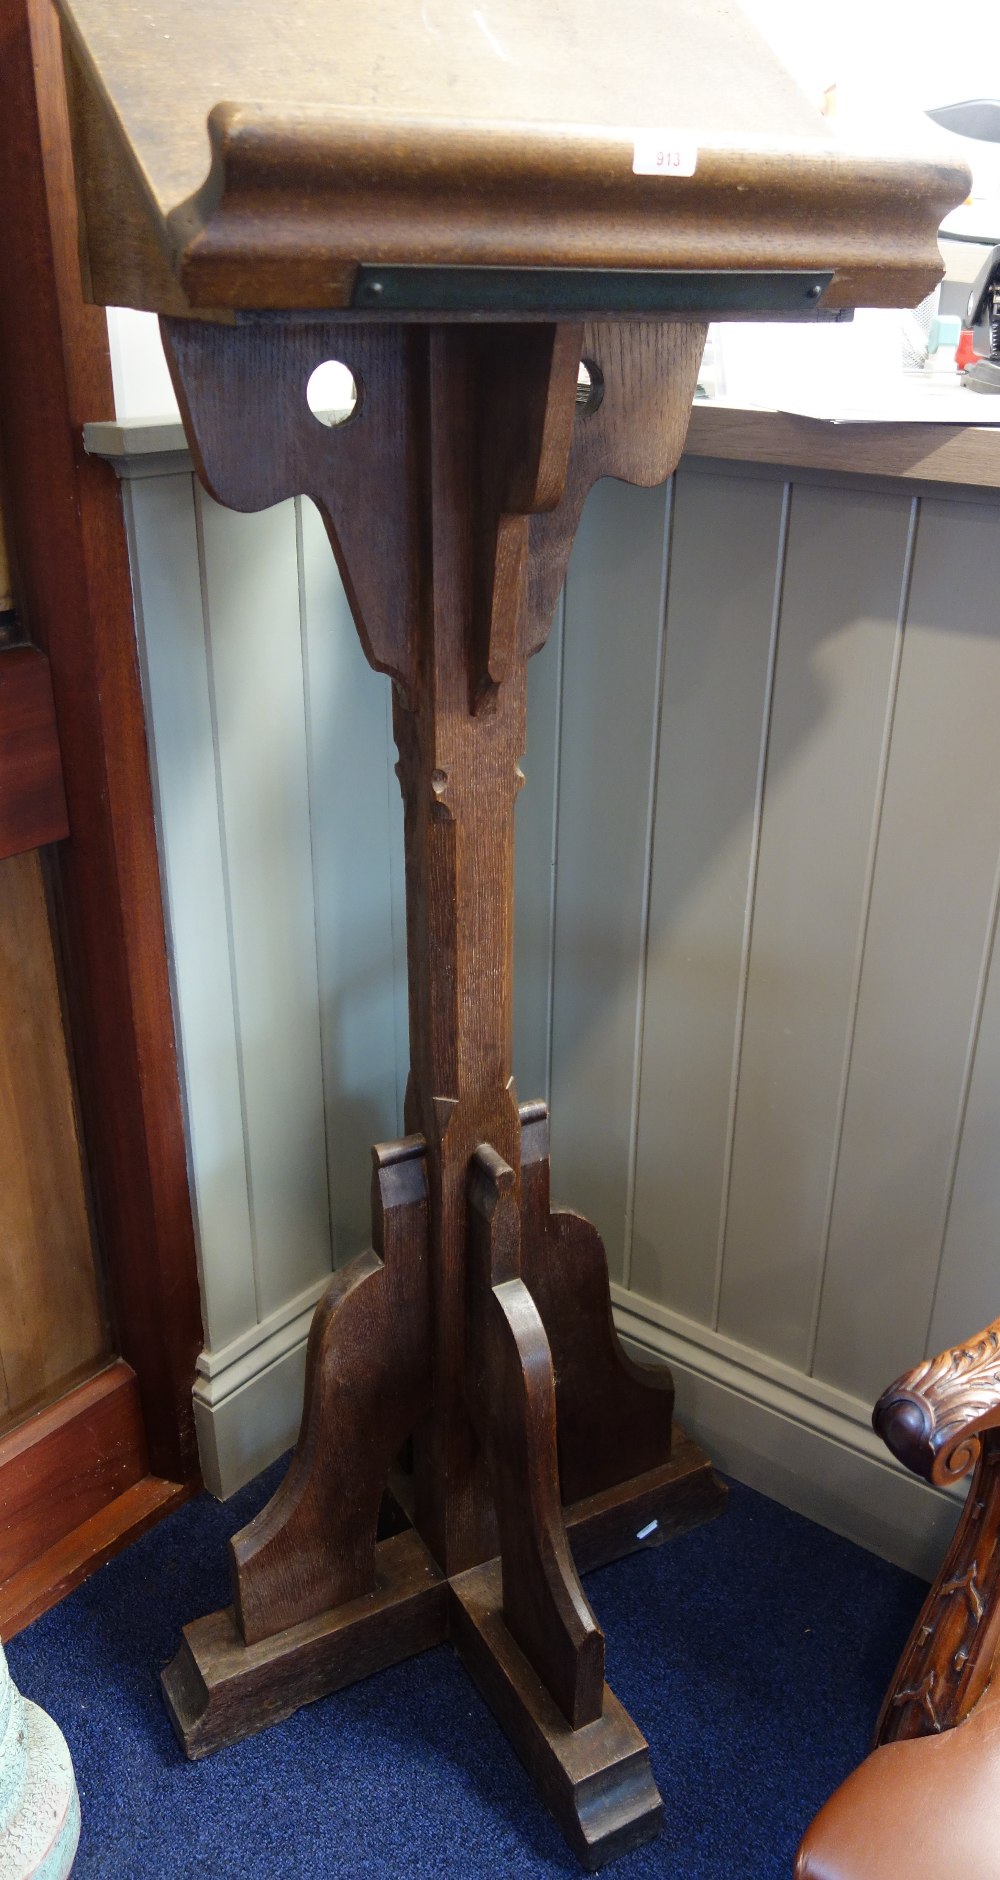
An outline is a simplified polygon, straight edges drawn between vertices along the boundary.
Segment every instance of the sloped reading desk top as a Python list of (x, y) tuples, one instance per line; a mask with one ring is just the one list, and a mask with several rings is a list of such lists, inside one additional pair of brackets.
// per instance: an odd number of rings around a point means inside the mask
[(937, 224), (969, 187), (961, 163), (850, 149), (836, 140), (738, 9), (724, 0), (486, 0), (300, 0), (291, 12), (249, 0), (61, 0), (90, 290), (95, 301), (231, 318), (236, 310), (351, 310), (366, 318), (605, 316), (824, 317), (861, 305), (912, 306), (940, 279)]

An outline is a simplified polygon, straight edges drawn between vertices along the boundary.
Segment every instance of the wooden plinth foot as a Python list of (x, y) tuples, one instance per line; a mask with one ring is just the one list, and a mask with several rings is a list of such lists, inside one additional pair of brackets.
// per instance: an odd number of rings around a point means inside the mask
[(285, 1718), (303, 1705), (443, 1641), (448, 1633), (447, 1584), (414, 1530), (378, 1543), (375, 1590), (334, 1610), (322, 1613), (257, 1643), (244, 1643), (232, 1607), (204, 1617), (184, 1628), (182, 1647), (161, 1676), (165, 1702), (183, 1750), (194, 1760)]
[(710, 1461), (680, 1426), (674, 1423), (670, 1460), (660, 1467), (565, 1506), (564, 1517), (573, 1556), (579, 1572), (586, 1573), (648, 1545), (675, 1538), (720, 1515), (725, 1508), (729, 1490), (716, 1474)]
[(512, 1638), (502, 1617), (501, 1565), (496, 1561), (456, 1577), (450, 1584), (451, 1635), (467, 1669), (493, 1711), (576, 1855), (589, 1872), (653, 1838), (661, 1825), (663, 1805), (651, 1774), (647, 1743), (606, 1684), (598, 1716), (582, 1727), (573, 1729)]
[[(165, 1701), (182, 1748), (193, 1760), (278, 1722), (305, 1704), (443, 1641), (453, 1630), (456, 1609), (445, 1579), (416, 1533), (408, 1528), (380, 1542), (376, 1550), (375, 1591), (248, 1646), (243, 1640), (232, 1607), (203, 1617), (184, 1628), (182, 1647), (161, 1678)], [(709, 1460), (683, 1431), (675, 1427), (673, 1457), (663, 1468), (567, 1507), (563, 1513), (577, 1570), (586, 1572), (647, 1544), (636, 1537), (655, 1519), (663, 1537), (672, 1538), (721, 1513), (728, 1492), (715, 1476)], [(498, 1559), (459, 1577), (452, 1586), (469, 1587), (477, 1574), (494, 1575), (499, 1586), (500, 1564)], [(392, 1522), (403, 1518), (397, 1504), (391, 1503)], [(409, 1501), (405, 1485), (400, 1483), (400, 1502)]]

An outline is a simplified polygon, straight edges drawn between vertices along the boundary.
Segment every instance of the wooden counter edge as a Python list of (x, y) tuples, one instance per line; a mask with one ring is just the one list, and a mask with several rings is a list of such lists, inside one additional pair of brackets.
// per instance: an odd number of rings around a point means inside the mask
[(785, 465), (795, 467), (1000, 489), (1000, 427), (930, 423), (862, 423), (840, 424), (784, 413), (695, 403), (684, 450), (687, 456)]
[[(839, 425), (795, 415), (701, 403), (693, 406), (684, 456), (769, 464), (862, 475), (893, 477), (986, 488), (1000, 488), (1000, 427), (900, 423)], [(190, 468), (190, 458), (178, 418), (92, 423), (83, 427), (86, 451), (109, 461), (121, 478), (134, 478)]]

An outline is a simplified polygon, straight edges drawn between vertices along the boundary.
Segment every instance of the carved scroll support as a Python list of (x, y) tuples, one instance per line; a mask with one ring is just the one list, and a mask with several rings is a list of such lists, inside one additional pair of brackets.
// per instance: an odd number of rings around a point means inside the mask
[(873, 1414), (874, 1427), (896, 1456), (917, 1474), (942, 1487), (975, 1470), (966, 1505), (950, 1547), (901, 1658), (876, 1728), (877, 1743), (952, 1729), (968, 1715), (989, 1682), (1000, 1641), (1000, 1324), (998, 1320), (966, 1345), (949, 1349), (903, 1376), (883, 1394)]

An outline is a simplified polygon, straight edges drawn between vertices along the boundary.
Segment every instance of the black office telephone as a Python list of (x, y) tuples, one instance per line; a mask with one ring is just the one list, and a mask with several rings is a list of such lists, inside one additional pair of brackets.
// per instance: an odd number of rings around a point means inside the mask
[(992, 248), (971, 289), (966, 311), (965, 324), (972, 329), (988, 321), (989, 333), (989, 357), (978, 358), (966, 368), (964, 378), (967, 386), (977, 392), (1000, 393), (1000, 244)]

